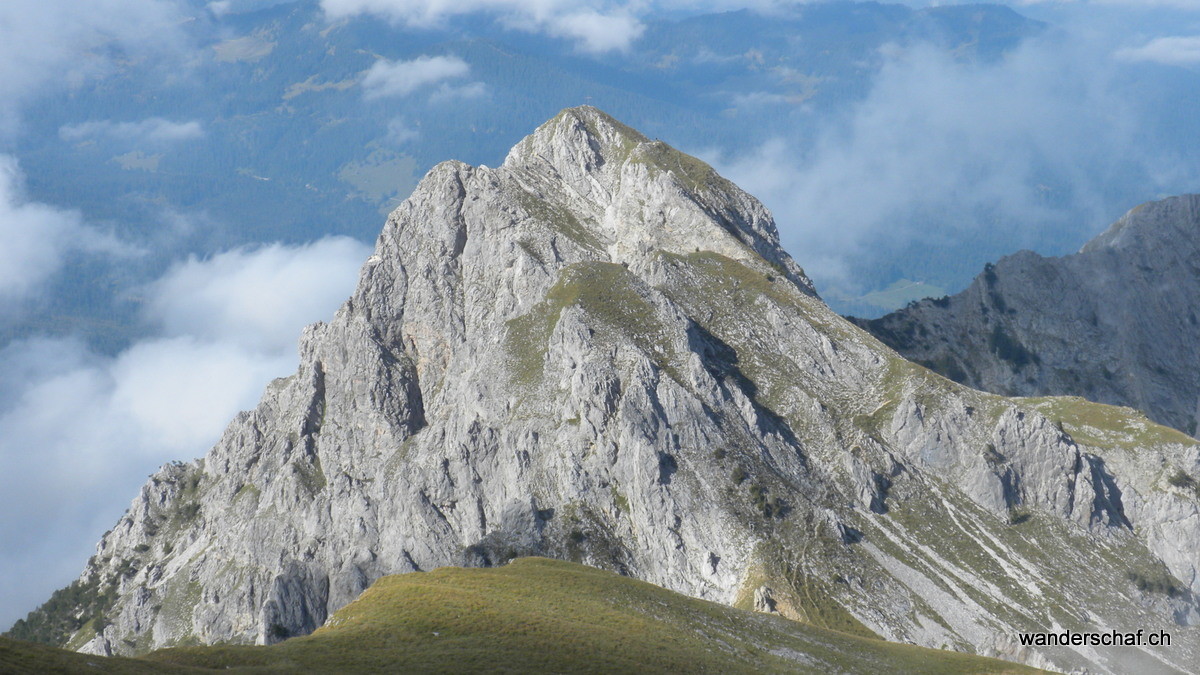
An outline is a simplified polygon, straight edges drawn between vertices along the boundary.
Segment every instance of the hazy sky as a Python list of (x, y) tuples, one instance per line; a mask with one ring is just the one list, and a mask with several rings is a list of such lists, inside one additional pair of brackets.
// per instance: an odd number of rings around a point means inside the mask
[[(872, 258), (865, 249), (896, 246), (915, 238), (933, 246), (939, 240), (963, 239), (995, 222), (1007, 228), (1003, 241), (1030, 248), (1051, 239), (1080, 244), (1135, 203), (1179, 190), (1195, 190), (1200, 175), (1193, 146), (1191, 163), (1173, 138), (1156, 138), (1149, 126), (1151, 112), (1137, 100), (1136, 85), (1116, 72), (1130, 55), (1098, 34), (1033, 37), (995, 63), (966, 63), (935, 47), (900, 50), (887, 57), (869, 95), (846, 115), (822, 127), (813, 146), (800, 145), (785, 133), (755, 148), (703, 153), (727, 176), (771, 207), (781, 224), (785, 245), (825, 291), (842, 286), (859, 293), (871, 289), (855, 288), (856, 262)], [(1055, 237), (1046, 236), (1047, 227), (1059, 231)], [(1058, 255), (1071, 250), (1042, 251)]]
[[(1132, 163), (1147, 175), (1147, 184), (1188, 185), (1195, 169), (1151, 142), (1112, 73), (1121, 63), (1148, 62), (1200, 68), (1200, 1), (1087, 1), (1010, 3), (1020, 11), (1069, 28), (1069, 40), (1031, 42), (1000, 63), (984, 66), (961, 65), (935, 52), (920, 49), (890, 56), (870, 95), (845, 118), (821, 132), (816, 146), (801, 153), (785, 135), (751, 149), (697, 148), (791, 224), (784, 239), (801, 264), (832, 279), (851, 274), (845, 264), (855, 249), (885, 237), (891, 213), (923, 209), (999, 210), (1055, 220), (1028, 180), (1039, 170), (1077, 178), (1071, 198), (1101, 219), (1110, 215), (1103, 181), (1078, 170)], [(102, 356), (73, 339), (30, 338), (0, 348), (0, 628), (8, 625), (77, 575), (100, 535), (114, 523), (147, 475), (163, 462), (203, 456), (236, 411), (254, 406), (266, 382), (295, 368), (295, 343), (302, 325), (328, 318), (349, 293), (370, 247), (345, 238), (328, 238), (299, 246), (266, 245), (223, 252), (206, 259), (176, 260), (162, 277), (142, 288), (144, 337), (117, 355)], [(161, 0), (4, 0), (0, 13), (0, 152), (21, 134), (21, 106), (46, 92), (105, 75), (122, 54), (149, 55), (166, 71), (185, 69), (194, 49), (178, 27), (198, 5)], [(537, 32), (570, 40), (582, 54), (619, 54), (641, 36), (645, 20), (656, 13), (749, 7), (776, 12), (778, 3), (676, 0), (615, 2), (579, 0), (321, 0), (330, 18), (364, 14), (412, 26), (435, 25), (463, 12), (487, 15), (516, 32)], [(121, 261), (156, 254), (77, 212), (25, 197), (19, 158), (0, 153), (0, 321), (37, 309), (48, 286), (70, 262), (95, 258)], [(431, 56), (407, 61), (379, 61), (362, 79), (364, 97), (449, 96), (468, 106), (485, 91), (468, 64), (454, 57)], [(135, 121), (82, 123), (60, 129), (63, 139), (116, 138), (158, 144), (203, 141), (206, 129), (200, 120), (149, 118)], [(273, 3), (227, 0), (206, 6), (214, 14)], [(397, 139), (416, 133), (397, 121)]]

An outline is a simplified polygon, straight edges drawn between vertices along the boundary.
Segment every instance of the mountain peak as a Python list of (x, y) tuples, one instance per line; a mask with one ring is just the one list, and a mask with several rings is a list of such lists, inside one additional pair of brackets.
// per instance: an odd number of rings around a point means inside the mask
[[(1011, 401), (958, 387), (898, 357), (825, 307), (782, 247), (770, 213), (702, 162), (630, 130), (592, 108), (566, 110), (520, 143), (499, 169), (440, 164), (391, 215), (354, 295), (329, 322), (305, 330), (297, 373), (270, 384), (256, 410), (239, 415), (204, 460), (159, 471), (103, 541), (80, 579), (22, 625), (25, 633), (94, 653), (132, 653), (179, 643), (272, 642), (313, 631), (381, 576), (455, 565), (490, 566), (527, 554), (563, 558), (613, 570), (692, 596), (774, 613), (850, 633), (1096, 670), (1106, 652), (1029, 652), (1013, 636), (1045, 627), (1167, 630), (1176, 616), (1195, 617), (1195, 557), (1199, 533), (1194, 486), (1196, 445), (1118, 410), (1097, 409), (1084, 401)], [(1166, 651), (1119, 651), (1123, 664), (1195, 663), (1200, 645), (1185, 633)], [(1094, 623), (1057, 610), (1071, 605), (1099, 607)], [(1146, 599), (1144, 587), (1172, 589), (1160, 603)]]
[(1127, 249), (1131, 247), (1145, 247), (1145, 240), (1161, 240), (1165, 241), (1192, 240), (1200, 224), (1200, 194), (1185, 194), (1138, 205), (1081, 248), (1080, 253), (1109, 249)]
[(966, 385), (1000, 393), (1025, 396), (1068, 395), (1140, 409), (1152, 420), (1195, 436), (1199, 425), (1200, 378), (1193, 369), (1176, 366), (1200, 359), (1196, 327), (1200, 313), (1200, 277), (1195, 272), (1200, 253), (1200, 195), (1181, 195), (1136, 206), (1072, 255), (1048, 258), (1028, 250), (1007, 256), (988, 266), (967, 289), (951, 297), (924, 300), (862, 324), (909, 359), (925, 364)]
[(513, 147), (502, 166), (516, 170), (547, 171), (557, 179), (584, 179), (609, 187), (618, 179), (622, 168), (628, 165), (643, 167), (647, 174), (668, 176), (684, 191), (690, 193), (740, 191), (734, 184), (723, 178), (708, 164), (659, 140), (649, 138), (593, 106), (579, 106), (563, 110)]
[(554, 117), (544, 123), (512, 149), (505, 161), (505, 166), (522, 165), (537, 156), (552, 160), (567, 158), (592, 160), (588, 167), (597, 167), (610, 163), (619, 163), (629, 156), (630, 152), (640, 144), (650, 142), (646, 136), (618, 121), (606, 113), (592, 106), (579, 106), (562, 110)]
[(816, 295), (810, 280), (781, 247), (777, 228), (769, 211), (757, 200), (720, 175), (706, 163), (659, 140), (653, 140), (593, 106), (566, 108), (514, 146), (499, 169), (526, 195), (558, 212), (575, 214), (581, 226), (607, 247), (612, 262), (636, 263), (641, 254), (662, 251), (681, 254), (709, 250), (736, 259), (760, 257), (809, 295)]

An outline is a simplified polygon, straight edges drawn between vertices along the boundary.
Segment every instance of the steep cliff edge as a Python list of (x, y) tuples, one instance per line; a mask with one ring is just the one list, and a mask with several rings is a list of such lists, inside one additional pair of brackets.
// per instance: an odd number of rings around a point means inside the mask
[(876, 320), (857, 322), (905, 356), (969, 386), (1007, 395), (1074, 395), (1101, 402), (1137, 408), (1156, 421), (1195, 435), (1200, 414), (1200, 372), (1193, 365), (1200, 361), (1200, 195), (1184, 195), (1136, 207), (1074, 255), (1050, 259), (1025, 250), (987, 267), (968, 289), (952, 297), (922, 301)]
[[(85, 652), (129, 654), (167, 645), (222, 642), (267, 643), (310, 632), (381, 576), (454, 564), (487, 565), (534, 553), (611, 569), (696, 597), (774, 612), (837, 630), (1060, 667), (1185, 669), (1200, 661), (1197, 628), (1200, 448), (1193, 440), (1122, 410), (1071, 399), (1009, 399), (964, 388), (905, 360), (823, 305), (800, 268), (780, 248), (774, 222), (761, 204), (696, 160), (586, 107), (565, 110), (515, 147), (499, 169), (441, 163), (389, 218), (355, 292), (330, 322), (305, 329), (298, 373), (271, 384), (256, 410), (239, 415), (205, 459), (163, 467), (98, 547), (75, 588), (86, 623), (60, 641)], [(1018, 632), (1070, 629), (1172, 630), (1171, 648), (1022, 648)]]

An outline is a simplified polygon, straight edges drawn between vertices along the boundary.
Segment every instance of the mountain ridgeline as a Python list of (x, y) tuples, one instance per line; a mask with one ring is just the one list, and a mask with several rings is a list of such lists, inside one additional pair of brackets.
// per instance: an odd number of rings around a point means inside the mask
[[(447, 162), (434, 167), (389, 219), (353, 295), (330, 321), (303, 331), (298, 372), (271, 384), (255, 410), (238, 415), (206, 458), (165, 467), (151, 477), (76, 582), (12, 631), (91, 653), (131, 655), (178, 644), (270, 644), (313, 631), (382, 576), (454, 565), (492, 566), (537, 554), (608, 569), (698, 598), (773, 613), (837, 631), (1054, 667), (1113, 671), (1187, 670), (1200, 660), (1197, 551), (1200, 546), (1200, 446), (1191, 438), (1122, 409), (1071, 399), (1011, 399), (966, 388), (904, 359), (823, 304), (798, 265), (781, 249), (774, 221), (762, 205), (701, 162), (622, 125), (593, 107), (566, 109), (515, 146), (498, 169)], [(1020, 632), (1063, 630), (1171, 630), (1172, 647), (1036, 648), (1019, 646)]]
[(1200, 415), (1200, 374), (1194, 366), (1200, 354), (1200, 195), (1184, 195), (1138, 206), (1073, 255), (1050, 259), (1025, 250), (986, 267), (969, 288), (952, 297), (925, 300), (875, 320), (857, 322), (903, 355), (968, 386), (1007, 395), (1075, 395), (1095, 401), (1136, 408), (1156, 421), (1195, 436)]

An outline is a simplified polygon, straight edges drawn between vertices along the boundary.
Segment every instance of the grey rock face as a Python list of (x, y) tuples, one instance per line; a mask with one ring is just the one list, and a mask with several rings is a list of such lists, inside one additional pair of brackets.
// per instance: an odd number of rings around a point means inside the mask
[[(256, 410), (239, 415), (204, 460), (163, 467), (102, 542), (81, 580), (116, 593), (107, 627), (74, 639), (87, 652), (126, 653), (188, 642), (267, 643), (312, 630), (381, 575), (452, 565), (489, 565), (527, 554), (555, 556), (616, 570), (691, 595), (882, 637), (1068, 668), (1181, 668), (1200, 662), (1196, 604), (1200, 511), (1197, 494), (1180, 477), (1200, 476), (1200, 451), (1194, 442), (1126, 411), (1070, 399), (1012, 400), (963, 388), (905, 360), (824, 306), (799, 267), (779, 247), (775, 225), (762, 205), (696, 160), (625, 127), (595, 109), (567, 109), (520, 143), (498, 169), (441, 163), (390, 217), (355, 293), (329, 323), (310, 326), (301, 337), (299, 371), (270, 385)], [(1018, 632), (1063, 629), (1170, 629), (1176, 638), (1172, 648), (1023, 648)]]
[(1200, 195), (1186, 195), (1138, 206), (1072, 256), (1049, 259), (1025, 250), (987, 267), (967, 290), (945, 299), (926, 300), (877, 320), (858, 322), (901, 354), (969, 386), (1007, 395), (1077, 395), (1091, 400), (1141, 409), (1153, 420), (1195, 435), (1200, 414), (1200, 372), (1194, 366), (1200, 354)]

